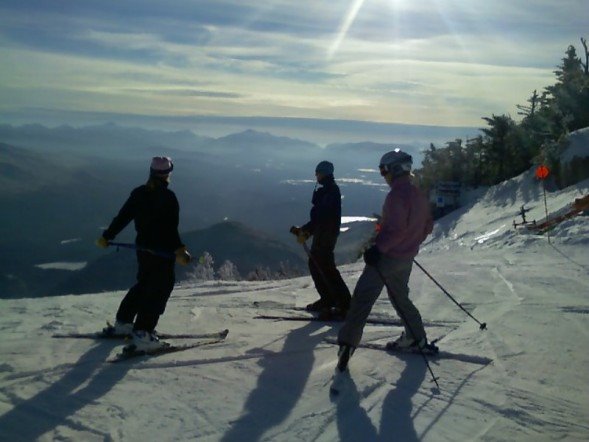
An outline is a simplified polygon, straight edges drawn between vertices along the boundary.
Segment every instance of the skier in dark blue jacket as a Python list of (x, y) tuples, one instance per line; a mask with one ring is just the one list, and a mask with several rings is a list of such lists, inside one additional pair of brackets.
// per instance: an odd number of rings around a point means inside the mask
[(310, 221), (300, 227), (294, 227), (290, 230), (297, 235), (298, 242), (303, 244), (309, 237), (313, 236), (308, 263), (310, 272), (316, 288), (320, 296), (319, 300), (307, 306), (307, 310), (319, 312), (320, 317), (326, 319), (343, 319), (349, 308), (351, 297), (349, 290), (342, 278), (335, 264), (334, 251), (340, 230), (341, 220), (341, 196), (339, 188), (334, 179), (334, 165), (327, 161), (322, 161), (317, 166), (315, 172), (317, 183), (322, 186), (315, 189), (313, 194), (312, 201), (313, 206), (310, 212)]

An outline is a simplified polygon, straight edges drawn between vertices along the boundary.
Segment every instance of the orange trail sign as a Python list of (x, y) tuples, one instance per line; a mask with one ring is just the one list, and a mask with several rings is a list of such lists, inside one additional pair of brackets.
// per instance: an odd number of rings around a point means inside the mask
[(550, 172), (547, 166), (543, 165), (539, 165), (541, 166), (538, 166), (535, 172), (535, 175), (537, 179), (543, 180), (547, 178)]

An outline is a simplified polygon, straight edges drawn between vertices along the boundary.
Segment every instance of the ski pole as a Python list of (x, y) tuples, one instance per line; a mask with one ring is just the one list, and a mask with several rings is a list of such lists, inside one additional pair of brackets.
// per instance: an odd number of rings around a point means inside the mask
[(143, 247), (138, 246), (135, 244), (129, 243), (109, 242), (109, 246), (115, 246), (117, 249), (122, 248), (126, 248), (141, 251), (147, 252), (160, 257), (171, 259), (175, 259), (175, 254), (167, 252), (159, 251), (150, 249)]
[(439, 287), (453, 302), (469, 316), (480, 325), (480, 330), (486, 330), (486, 323), (482, 323), (478, 320), (469, 312), (458, 302), (452, 297), (448, 291), (444, 289), (441, 285), (432, 275), (427, 272), (423, 266), (419, 264), (416, 260), (413, 260), (416, 265)]
[(110, 246), (114, 246), (117, 248), (117, 252), (119, 248), (126, 248), (136, 250), (139, 248), (134, 244), (128, 243), (113, 242), (109, 241), (108, 244)]
[[(411, 326), (407, 320), (403, 311), (399, 309), (396, 301), (393, 296), (388, 296), (394, 305), (395, 309), (399, 314), (404, 324), (408, 329), (414, 339), (416, 335), (415, 334)], [(427, 358), (421, 347), (418, 344), (417, 347), (429, 371), (433, 381), (439, 389), (439, 385), (431, 367)], [(382, 281), (386, 287), (388, 292), (393, 293), (390, 289), (384, 276), (378, 267), (375, 264), (374, 267)]]
[[(548, 215), (549, 217), (547, 205), (546, 191), (545, 184), (545, 180), (542, 180), (543, 191), (545, 208), (546, 218), (546, 222), (549, 222)], [(548, 243), (550, 244), (551, 243), (549, 229), (546, 230), (546, 231)]]

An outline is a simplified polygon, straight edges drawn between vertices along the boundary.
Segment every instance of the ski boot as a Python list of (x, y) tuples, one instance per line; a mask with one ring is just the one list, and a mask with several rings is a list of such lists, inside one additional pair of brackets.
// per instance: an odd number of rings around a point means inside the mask
[(105, 336), (118, 336), (125, 337), (129, 336), (130, 337), (133, 331), (133, 323), (128, 323), (116, 320), (114, 325), (107, 322), (107, 327), (103, 328), (102, 333)]

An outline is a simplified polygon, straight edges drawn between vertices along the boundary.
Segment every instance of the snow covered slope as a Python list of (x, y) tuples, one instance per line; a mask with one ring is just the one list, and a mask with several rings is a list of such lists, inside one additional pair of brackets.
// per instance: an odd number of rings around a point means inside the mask
[[(350, 363), (350, 375), (342, 395), (330, 398), (329, 388), (336, 361), (336, 348), (324, 340), (336, 336), (338, 325), (255, 319), (259, 313), (283, 313), (282, 305), (303, 305), (317, 298), (309, 278), (264, 282), (211, 283), (176, 287), (158, 329), (163, 332), (202, 332), (230, 328), (226, 343), (155, 357), (114, 364), (104, 362), (120, 350), (121, 342), (51, 338), (53, 333), (97, 330), (113, 315), (124, 292), (0, 301), (0, 441), (60, 440), (109, 441), (193, 440), (214, 441), (376, 441), (452, 441), (589, 440), (589, 388), (589, 224), (586, 216), (569, 220), (552, 230), (550, 245), (546, 238), (517, 232), (510, 226), (522, 204), (532, 208), (528, 219), (544, 217), (542, 191), (528, 173), (488, 190), (467, 208), (441, 219), (417, 260), (478, 319), (488, 324), (485, 332), (450, 301), (417, 267), (411, 279), (412, 296), (426, 321), (429, 337), (445, 336), (438, 345), (445, 351), (493, 359), (488, 365), (470, 363), (468, 358), (429, 360), (441, 387), (436, 390), (420, 356), (395, 356), (369, 349), (358, 349)], [(556, 211), (589, 192), (589, 180), (548, 196), (549, 210)], [(381, 343), (400, 334), (399, 327), (366, 325), (364, 341)], [(343, 277), (352, 289), (363, 267), (361, 263), (341, 267)], [(374, 308), (374, 315), (396, 317), (384, 295)]]

